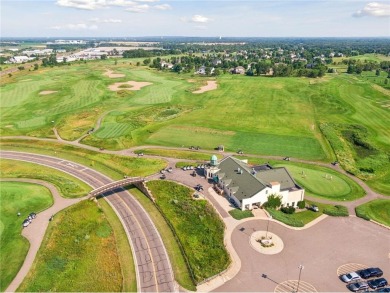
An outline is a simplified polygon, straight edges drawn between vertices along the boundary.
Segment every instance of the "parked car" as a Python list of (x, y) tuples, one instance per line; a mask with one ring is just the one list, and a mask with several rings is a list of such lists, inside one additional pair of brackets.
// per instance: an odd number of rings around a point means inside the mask
[(319, 212), (319, 210), (318, 206), (314, 205), (310, 205), (309, 208), (311, 210), (315, 212)]
[(164, 174), (160, 176), (160, 179), (164, 180), (165, 178), (166, 180), (166, 175)]
[(352, 281), (354, 281), (361, 280), (360, 276), (355, 272), (351, 272), (340, 276), (340, 279), (344, 282), (348, 283)]
[(368, 282), (362, 281), (358, 281), (360, 282), (352, 283), (348, 284), (347, 287), (350, 290), (354, 292), (368, 289), (369, 287), (367, 283)]
[(23, 227), (27, 227), (30, 223), (31, 222), (27, 219), (26, 218), (23, 222)]
[(384, 293), (390, 292), (390, 287), (385, 287), (387, 288), (382, 288), (375, 290), (375, 292), (379, 292)]
[(28, 215), (33, 219), (37, 218), (36, 217), (36, 213), (33, 212)]
[(374, 277), (381, 277), (383, 275), (383, 271), (379, 268), (368, 268), (366, 269), (365, 269), (357, 271), (357, 272), (360, 276), (360, 277), (364, 279), (368, 279)]
[(378, 278), (376, 279), (370, 280), (367, 282), (370, 288), (375, 289), (387, 286), (388, 284), (387, 280), (384, 278)]

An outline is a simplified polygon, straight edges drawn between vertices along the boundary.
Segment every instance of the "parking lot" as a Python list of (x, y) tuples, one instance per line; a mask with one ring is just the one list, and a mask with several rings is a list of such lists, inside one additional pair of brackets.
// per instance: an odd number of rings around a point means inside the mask
[[(266, 228), (267, 221), (255, 220), (238, 225), (232, 235), (233, 245), (242, 262), (241, 271), (233, 278), (214, 291), (221, 292), (240, 292), (244, 291), (251, 292), (259, 291), (264, 292), (290, 292), (294, 291), (287, 284), (296, 284), (299, 274), (299, 265), (304, 265), (300, 280), (306, 285), (299, 289), (300, 292), (309, 292), (312, 285), (319, 292), (349, 292), (345, 284), (338, 278), (339, 268), (346, 264), (356, 263), (364, 267), (379, 267), (383, 270), (385, 279), (390, 279), (390, 234), (388, 229), (382, 227), (355, 217), (341, 218), (329, 217), (310, 228), (298, 232), (284, 227), (276, 223), (272, 222), (269, 229), (282, 238), (285, 246), (281, 253), (274, 255), (264, 255), (255, 251), (249, 244), (249, 237), (255, 230), (262, 230)], [(266, 274), (268, 278), (263, 278), (261, 274)]]

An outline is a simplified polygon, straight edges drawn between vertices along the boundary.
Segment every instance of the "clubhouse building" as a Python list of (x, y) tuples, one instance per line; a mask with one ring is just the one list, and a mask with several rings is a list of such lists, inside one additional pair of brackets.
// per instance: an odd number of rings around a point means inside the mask
[(269, 195), (275, 194), (281, 196), (283, 206), (291, 206), (296, 207), (298, 202), (304, 200), (304, 189), (297, 184), (289, 173), (286, 168), (282, 167), (278, 168), (274, 168), (267, 164), (251, 167), (245, 162), (233, 157), (226, 157), (219, 163), (217, 157), (213, 155), (208, 166), (204, 170), (206, 178), (214, 181), (216, 190), (227, 196), (229, 200), (233, 200), (241, 210), (252, 209), (254, 205), (259, 207), (267, 201)]

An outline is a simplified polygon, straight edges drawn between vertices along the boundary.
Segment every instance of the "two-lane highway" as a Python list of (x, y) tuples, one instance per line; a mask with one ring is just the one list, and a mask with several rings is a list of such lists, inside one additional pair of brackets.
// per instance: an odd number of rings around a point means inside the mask
[[(122, 223), (127, 234), (132, 250), (136, 267), (137, 277), (137, 287), (139, 292), (169, 292), (178, 291), (174, 278), (172, 269), (167, 252), (158, 231), (145, 210), (131, 194), (123, 189), (120, 189), (105, 198), (115, 211)], [(60, 170), (73, 176), (85, 182), (93, 188), (97, 188), (112, 182), (113, 180), (94, 170), (74, 162), (44, 155), (9, 151), (0, 151), (0, 158), (30, 162)]]

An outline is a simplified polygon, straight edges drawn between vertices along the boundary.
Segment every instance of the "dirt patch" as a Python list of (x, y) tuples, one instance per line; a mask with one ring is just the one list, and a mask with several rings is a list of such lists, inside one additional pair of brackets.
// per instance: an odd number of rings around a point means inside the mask
[(217, 82), (215, 81), (207, 81), (207, 85), (203, 86), (198, 90), (193, 92), (193, 93), (198, 94), (198, 93), (202, 93), (213, 90), (217, 89)]
[(30, 81), (33, 79), (23, 79), (25, 80), (20, 80), (21, 82)]
[(194, 79), (188, 79), (187, 82), (192, 83), (196, 82), (196, 80)]
[(38, 94), (41, 95), (47, 95), (58, 92), (56, 91), (42, 91)]
[[(117, 91), (125, 89), (132, 90), (132, 91), (139, 90), (143, 87), (146, 86), (150, 85), (153, 83), (145, 82), (139, 82), (133, 81), (130, 81), (126, 82), (121, 82), (115, 83), (109, 86), (108, 88), (112, 91)], [(132, 86), (129, 88), (124, 88), (125, 84), (126, 85)]]
[(126, 74), (116, 73), (115, 73), (111, 70), (107, 69), (105, 73), (104, 74), (104, 75), (109, 77), (110, 78), (118, 78), (126, 76), (124, 75)]

